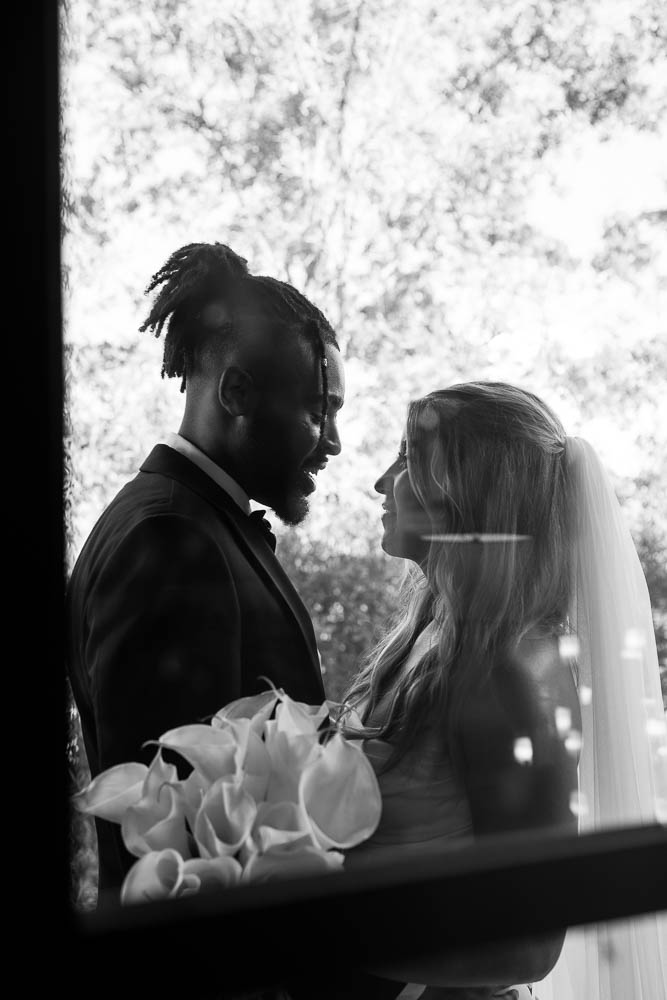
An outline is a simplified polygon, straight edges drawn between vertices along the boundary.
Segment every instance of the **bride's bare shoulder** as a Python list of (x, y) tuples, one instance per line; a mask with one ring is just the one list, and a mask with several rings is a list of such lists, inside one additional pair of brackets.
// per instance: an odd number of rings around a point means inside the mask
[(569, 662), (561, 658), (557, 638), (534, 633), (524, 638), (513, 650), (508, 651), (493, 664), (486, 681), (469, 694), (461, 716), (461, 734), (467, 786), (473, 813), (473, 823), (479, 832), (537, 826), (571, 824), (570, 795), (576, 787), (576, 753), (569, 749), (565, 739), (574, 730), (581, 731), (580, 711), (575, 682)]
[(561, 655), (558, 637), (533, 632), (523, 637), (513, 648), (500, 654), (485, 673), (486, 681), (474, 690), (467, 699), (463, 715), (463, 721), (470, 737), (475, 738), (475, 730), (481, 725), (487, 731), (490, 720), (494, 720), (498, 728), (516, 733), (531, 733), (540, 730), (545, 733), (555, 732), (564, 725), (563, 721), (569, 711), (571, 728), (580, 727), (580, 711), (577, 690), (571, 661)]
[(497, 663), (492, 675), (496, 695), (506, 712), (518, 722), (528, 721), (535, 725), (544, 725), (549, 733), (561, 734), (569, 717), (569, 727), (580, 729), (580, 705), (571, 660), (561, 655), (561, 645), (557, 636), (541, 634), (535, 630), (523, 637), (514, 650), (507, 652)]

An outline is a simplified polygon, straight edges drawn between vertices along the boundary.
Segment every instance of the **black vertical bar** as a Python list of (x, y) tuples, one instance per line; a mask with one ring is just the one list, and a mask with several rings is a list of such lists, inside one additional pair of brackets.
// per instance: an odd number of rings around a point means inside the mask
[(4, 545), (17, 555), (4, 569), (17, 610), (8, 617), (5, 651), (13, 649), (5, 680), (24, 685), (23, 693), (5, 701), (7, 716), (18, 722), (20, 735), (12, 740), (11, 756), (21, 771), (20, 788), (31, 797), (40, 787), (46, 791), (45, 808), (32, 829), (24, 828), (21, 838), (23, 850), (45, 859), (38, 885), (24, 891), (44, 914), (53, 907), (54, 920), (61, 922), (69, 893), (69, 841), (66, 744), (67, 734), (64, 687), (62, 598), (64, 589), (63, 448), (63, 352), (61, 271), (60, 70), (60, 0), (14, 3), (3, 12), (7, 104), (5, 162), (12, 178), (5, 189), (5, 208), (12, 225), (2, 233), (10, 266), (5, 268), (3, 350), (5, 383), (19, 393), (12, 410), (5, 399), (5, 467), (11, 511), (5, 522)]

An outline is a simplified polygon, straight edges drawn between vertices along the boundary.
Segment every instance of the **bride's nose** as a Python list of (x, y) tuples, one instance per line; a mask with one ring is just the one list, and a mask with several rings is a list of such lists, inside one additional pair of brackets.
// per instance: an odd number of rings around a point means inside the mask
[(374, 489), (379, 493), (387, 496), (390, 491), (391, 478), (389, 470), (386, 470), (374, 484)]

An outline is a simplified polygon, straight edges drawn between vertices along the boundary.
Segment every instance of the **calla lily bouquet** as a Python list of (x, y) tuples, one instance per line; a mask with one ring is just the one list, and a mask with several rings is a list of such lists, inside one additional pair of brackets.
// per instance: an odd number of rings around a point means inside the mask
[[(120, 890), (122, 904), (177, 897), (239, 884), (342, 869), (345, 851), (368, 839), (379, 825), (381, 797), (377, 779), (359, 741), (347, 739), (335, 728), (323, 727), (330, 713), (327, 702), (318, 707), (294, 701), (281, 690), (274, 690), (238, 700), (222, 708), (208, 724), (193, 724), (170, 730), (154, 741), (158, 748), (150, 766), (137, 762), (120, 764), (101, 773), (72, 798), (75, 807), (83, 813), (119, 823), (127, 850), (138, 859), (129, 871)], [(186, 779), (179, 779), (176, 767), (162, 760), (162, 748), (178, 753), (193, 767)]]

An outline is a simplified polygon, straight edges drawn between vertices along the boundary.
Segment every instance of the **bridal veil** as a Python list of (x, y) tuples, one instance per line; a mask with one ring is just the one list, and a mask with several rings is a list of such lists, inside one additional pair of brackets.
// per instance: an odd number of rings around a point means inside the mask
[[(563, 640), (563, 657), (576, 656), (576, 675), (582, 711), (581, 755), (579, 762), (579, 791), (572, 803), (581, 833), (644, 824), (667, 823), (667, 730), (649, 593), (639, 558), (608, 475), (591, 445), (581, 438), (567, 438), (565, 458), (573, 483), (577, 519), (575, 600), (571, 612), (572, 638)], [(627, 920), (569, 929), (560, 959), (549, 977), (534, 986), (539, 1000), (664, 1000), (667, 996), (667, 912)]]

